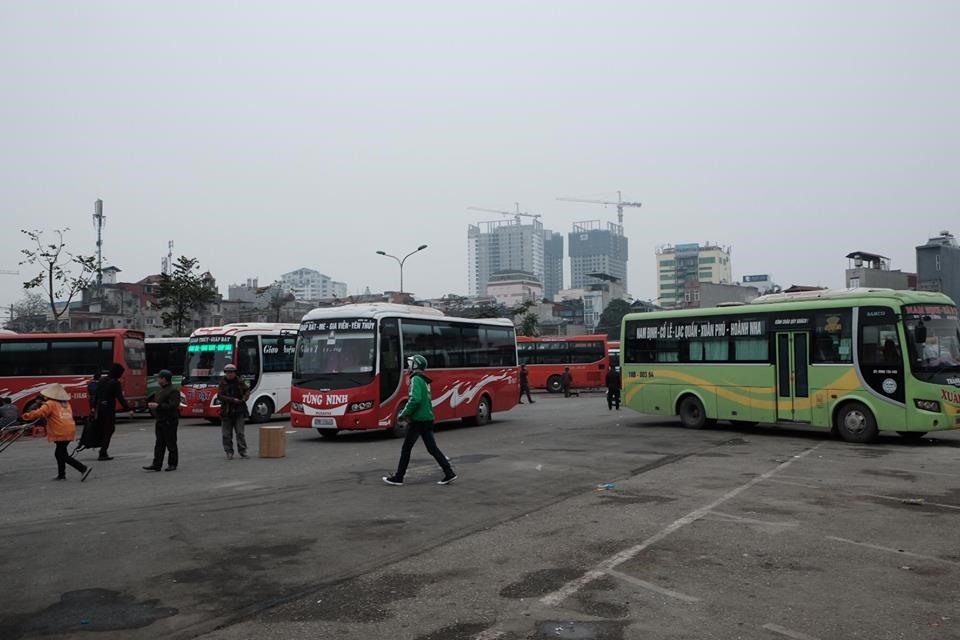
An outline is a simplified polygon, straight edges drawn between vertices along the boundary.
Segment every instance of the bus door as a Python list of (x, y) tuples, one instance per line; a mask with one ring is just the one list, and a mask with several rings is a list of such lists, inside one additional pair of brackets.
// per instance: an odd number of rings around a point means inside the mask
[(781, 421), (811, 422), (811, 409), (808, 372), (809, 358), (809, 335), (805, 332), (784, 332), (776, 334), (777, 408), (777, 419)]

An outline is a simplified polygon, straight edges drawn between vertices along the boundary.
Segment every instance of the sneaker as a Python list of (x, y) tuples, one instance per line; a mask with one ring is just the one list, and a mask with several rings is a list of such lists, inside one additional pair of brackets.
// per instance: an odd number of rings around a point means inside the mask
[(169, 465), (163, 470), (167, 472), (175, 471), (177, 470), (177, 466), (169, 466)]
[(91, 473), (93, 469), (92, 467), (88, 466), (84, 472), (82, 473), (81, 482), (84, 482), (88, 477)]
[(66, 480), (66, 476), (64, 475), (58, 475), (52, 480), (57, 481), (61, 481)]
[(446, 485), (452, 482), (458, 477), (456, 473), (451, 471), (446, 473), (440, 481), (437, 483), (441, 485)]
[(389, 485), (396, 486), (403, 486), (403, 480), (396, 478), (397, 477), (392, 475), (390, 476), (386, 476), (382, 477), (383, 482)]
[(152, 471), (157, 472), (161, 471), (161, 468), (156, 466), (150, 465), (142, 467), (145, 471)]
[(226, 459), (229, 460), (233, 460), (234, 456), (235, 455), (231, 452), (227, 452), (226, 455)]
[(248, 454), (247, 456), (246, 452), (240, 452), (239, 455), (242, 459), (248, 459)]
[(100, 461), (109, 461), (115, 459), (111, 456), (105, 455), (100, 455), (97, 460)]

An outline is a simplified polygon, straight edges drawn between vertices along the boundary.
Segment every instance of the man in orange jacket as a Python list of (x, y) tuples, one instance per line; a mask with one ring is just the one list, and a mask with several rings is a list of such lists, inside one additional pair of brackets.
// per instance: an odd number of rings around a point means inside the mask
[(47, 440), (56, 444), (55, 455), (58, 467), (58, 474), (56, 480), (66, 480), (65, 468), (67, 464), (82, 473), (81, 482), (85, 481), (91, 472), (91, 468), (81, 463), (68, 454), (67, 447), (76, 437), (76, 427), (69, 401), (71, 396), (61, 384), (55, 383), (47, 386), (39, 393), (45, 398), (45, 402), (36, 410), (23, 414), (22, 418), (26, 421), (41, 419), (46, 419)]

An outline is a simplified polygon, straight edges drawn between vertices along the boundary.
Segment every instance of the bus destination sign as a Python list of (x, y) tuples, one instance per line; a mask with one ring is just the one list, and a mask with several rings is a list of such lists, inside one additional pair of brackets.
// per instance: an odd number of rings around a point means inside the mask
[(339, 331), (344, 332), (373, 331), (376, 327), (376, 321), (369, 318), (358, 318), (354, 319), (318, 320), (304, 321), (301, 325), (300, 332), (335, 332)]
[(695, 322), (684, 324), (666, 321), (658, 325), (639, 326), (636, 330), (636, 338), (642, 340), (667, 339), (681, 339), (745, 337), (762, 337), (766, 335), (766, 321), (761, 319), (725, 319), (715, 322)]

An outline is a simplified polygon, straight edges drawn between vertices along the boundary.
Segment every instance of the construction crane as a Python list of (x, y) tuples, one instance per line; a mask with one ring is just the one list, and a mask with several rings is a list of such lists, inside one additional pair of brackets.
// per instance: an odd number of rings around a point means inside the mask
[(560, 201), (566, 201), (605, 205), (616, 205), (618, 213), (618, 224), (623, 227), (623, 211), (624, 207), (642, 207), (641, 202), (633, 202), (623, 201), (621, 195), (621, 191), (617, 190), (618, 200), (614, 201), (561, 197), (555, 198)]
[(515, 211), (511, 212), (511, 211), (498, 210), (476, 207), (467, 207), (468, 210), (482, 211), (492, 213), (497, 213), (503, 215), (514, 216), (517, 224), (521, 223), (520, 217), (528, 217), (536, 219), (540, 218), (542, 214), (532, 214), (525, 212), (520, 212), (519, 203), (515, 203)]

